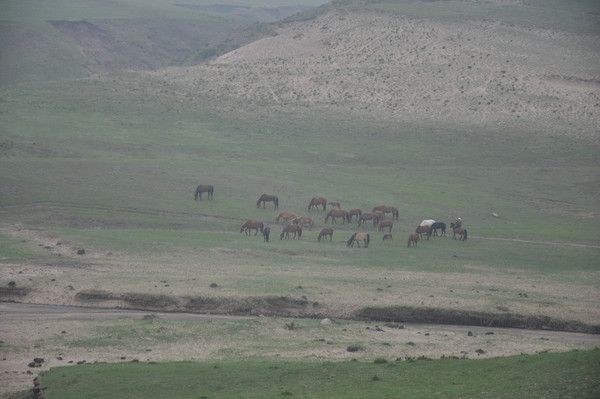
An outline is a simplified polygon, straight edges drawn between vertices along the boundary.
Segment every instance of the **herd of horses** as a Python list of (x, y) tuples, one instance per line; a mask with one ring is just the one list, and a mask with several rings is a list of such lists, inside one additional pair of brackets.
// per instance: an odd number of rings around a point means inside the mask
[[(329, 208), (324, 220), (324, 224), (351, 223), (356, 220), (359, 226), (372, 222), (379, 232), (389, 232), (383, 235), (383, 241), (392, 240), (392, 229), (395, 221), (399, 221), (399, 210), (393, 206), (383, 205), (376, 206), (369, 212), (364, 212), (360, 209), (355, 208), (348, 211), (341, 209), (340, 202), (329, 202), (323, 197), (313, 197), (309, 202), (307, 209), (309, 212), (320, 208), (325, 212)], [(313, 228), (315, 224), (313, 217), (300, 215), (293, 212), (285, 211), (276, 215), (275, 222), (284, 224), (279, 239), (301, 239), (303, 227)], [(446, 236), (446, 223), (433, 220), (424, 220), (408, 238), (407, 247), (415, 246), (425, 236), (428, 241), (431, 236)], [(249, 235), (253, 232), (255, 236), (260, 232), (267, 243), (270, 239), (270, 227), (260, 220), (248, 220), (240, 227), (240, 232)], [(367, 248), (371, 240), (370, 233), (356, 232), (345, 242), (348, 247), (360, 246)], [(275, 195), (263, 194), (257, 199), (256, 207), (266, 209), (266, 203), (272, 203), (275, 210), (279, 209), (279, 198)], [(453, 236), (464, 242), (468, 237), (467, 229), (462, 226), (460, 218), (450, 224)], [(213, 200), (214, 187), (210, 185), (199, 185), (194, 194), (195, 200), (202, 200), (202, 193), (206, 193), (209, 200)], [(317, 239), (319, 242), (328, 240), (332, 241), (334, 230), (329, 227), (321, 229)], [(389, 215), (390, 219), (385, 219)]]

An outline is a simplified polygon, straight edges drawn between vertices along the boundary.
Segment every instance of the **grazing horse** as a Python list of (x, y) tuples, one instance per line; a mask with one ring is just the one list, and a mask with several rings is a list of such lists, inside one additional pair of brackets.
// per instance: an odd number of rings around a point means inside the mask
[(440, 236), (445, 236), (446, 234), (446, 224), (442, 222), (436, 222), (431, 225), (431, 226), (433, 233), (434, 236), (438, 236), (438, 230), (441, 230)]
[(266, 226), (263, 229), (263, 234), (264, 240), (265, 242), (269, 242), (270, 231), (270, 227)]
[(388, 228), (390, 233), (391, 231), (393, 226), (393, 222), (389, 220), (385, 220), (385, 221), (380, 222), (378, 227), (378, 231), (382, 231), (386, 228)]
[(284, 227), (280, 236), (280, 240), (281, 240), (285, 237), (287, 239), (289, 239), (290, 233), (293, 233), (293, 239), (300, 239), (300, 238), (302, 234), (302, 229), (300, 226), (296, 225), (288, 225)]
[(452, 222), (450, 227), (451, 227), (453, 231), (453, 239), (456, 239), (456, 235), (460, 236), (459, 237), (459, 240), (466, 241), (467, 239), (468, 234), (467, 233), (467, 229), (464, 228)]
[(327, 204), (331, 207), (329, 208), (336, 208), (340, 209), (341, 207), (340, 202), (329, 202), (329, 204)]
[(332, 223), (336, 223), (336, 218), (341, 218), (343, 224), (348, 218), (348, 212), (344, 210), (338, 209), (333, 209), (328, 212), (328, 213), (325, 219), (325, 223), (327, 223), (330, 218), (332, 222)]
[(276, 222), (278, 222), (281, 220), (288, 223), (292, 222), (292, 220), (299, 218), (299, 215), (296, 214), (292, 212), (284, 211), (285, 212), (281, 212), (276, 218)]
[(305, 216), (301, 216), (292, 220), (292, 223), (301, 227), (310, 226), (308, 227), (313, 227), (314, 225), (314, 220), (310, 217)]
[(255, 230), (255, 234), (253, 235), (257, 235), (259, 230), (262, 232), (264, 231), (264, 226), (263, 222), (258, 221), (254, 220), (248, 220), (241, 226), (240, 233), (245, 232), (247, 236), (248, 235), (250, 234), (250, 230)]
[(359, 218), (358, 223), (359, 226), (368, 221), (371, 220), (373, 221), (373, 225), (376, 226), (379, 222), (382, 216), (382, 213), (378, 212), (372, 213), (365, 212), (364, 214), (363, 212)]
[(257, 209), (258, 207), (259, 209), (261, 202), (263, 206), (263, 210), (266, 206), (266, 202), (273, 202), (274, 204), (274, 209), (277, 210), (279, 205), (278, 201), (278, 197), (274, 195), (264, 194), (262, 194), (257, 201)]
[(357, 222), (362, 214), (362, 210), (357, 208), (355, 208), (348, 211), (348, 221), (351, 222), (353, 217), (356, 216)]
[(308, 206), (308, 208), (309, 212), (313, 208), (318, 210), (318, 206), (322, 206), (324, 212), (326, 210), (327, 202), (326, 198), (322, 197), (313, 197), (310, 202)]
[(399, 212), (397, 208), (391, 206), (382, 205), (378, 206), (377, 206), (372, 209), (372, 212), (380, 212), (384, 214), (385, 215), (389, 213), (391, 214), (393, 219), (398, 220), (399, 218)]
[(196, 201), (197, 200), (201, 200), (202, 198), (202, 193), (205, 192), (207, 193), (207, 196), (209, 200), (213, 200), (214, 187), (211, 185), (198, 185), (194, 196)]
[(356, 243), (360, 249), (360, 242), (361, 240), (364, 244), (364, 248), (367, 248), (370, 242), (370, 236), (368, 233), (364, 233), (360, 232), (362, 233), (354, 233), (346, 243), (347, 247), (354, 247), (354, 243)]
[(417, 233), (422, 240), (422, 234), (426, 234), (427, 240), (428, 240), (432, 233), (432, 229), (431, 226), (418, 226), (415, 231), (416, 235)]
[(332, 241), (333, 229), (331, 228), (323, 228), (320, 232), (318, 236), (318, 239), (319, 243), (322, 239), (326, 241), (326, 237), (329, 236), (329, 240)]
[(420, 235), (416, 233), (412, 234), (410, 234), (408, 240), (408, 247), (412, 247), (410, 246), (412, 245), (416, 247), (418, 242), (420, 238)]
[(391, 240), (393, 239), (392, 234), (384, 234), (382, 240), (384, 241)]

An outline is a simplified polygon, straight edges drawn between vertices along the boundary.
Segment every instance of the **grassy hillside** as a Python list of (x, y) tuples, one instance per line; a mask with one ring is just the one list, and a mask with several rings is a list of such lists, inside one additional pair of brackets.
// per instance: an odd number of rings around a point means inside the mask
[[(249, 106), (230, 111), (231, 104), (186, 97), (148, 76), (131, 74), (117, 77), (85, 80), (64, 84), (25, 85), (5, 90), (2, 119), (5, 135), (1, 165), (3, 220), (38, 231), (39, 244), (55, 248), (56, 241), (68, 241), (71, 248), (86, 247), (91, 262), (104, 265), (102, 269), (71, 270), (60, 285), (49, 284), (47, 274), (28, 282), (9, 268), (3, 278), (39, 288), (31, 293), (31, 301), (49, 297), (72, 304), (78, 291), (100, 287), (116, 293), (141, 292), (178, 296), (244, 297), (265, 295), (304, 296), (323, 305), (319, 311), (348, 316), (368, 304), (385, 306), (404, 305), (540, 314), (597, 323), (594, 288), (598, 281), (597, 257), (598, 149), (592, 144), (533, 130), (497, 130), (447, 124), (443, 129), (425, 121), (419, 125), (336, 114), (270, 112)], [(281, 208), (305, 214), (308, 200), (316, 194), (341, 201), (344, 208), (360, 207), (366, 210), (385, 202), (400, 208), (400, 220), (394, 225), (394, 243), (384, 244), (374, 228), (371, 250), (348, 250), (342, 242), (356, 226), (336, 226), (335, 243), (319, 244), (315, 239), (325, 215), (313, 212), (317, 225), (298, 242), (279, 241), (274, 210), (256, 209), (255, 200), (263, 191), (281, 196)], [(447, 221), (456, 216), (462, 216), (473, 238), (465, 243), (443, 238), (424, 244), (415, 250), (406, 248), (405, 237), (422, 219), (431, 217)], [(266, 245), (256, 238), (239, 235), (239, 225), (250, 217), (272, 223), (274, 243)], [(193, 191), (198, 182), (216, 185), (215, 201), (194, 202)], [(79, 258), (65, 248), (47, 255)], [(29, 240), (12, 225), (4, 233)], [(212, 281), (224, 288), (215, 291), (208, 287)], [(510, 241), (484, 240), (476, 237), (503, 238)], [(77, 288), (63, 295), (66, 284)], [(168, 288), (155, 282), (168, 279)], [(444, 285), (435, 282), (451, 275)], [(61, 273), (54, 265), (49, 273)]]
[(308, 362), (274, 362), (257, 360), (217, 363), (183, 363), (145, 364), (139, 363), (99, 364), (53, 369), (42, 377), (48, 397), (77, 398), (81, 397), (144, 398), (151, 396), (155, 398), (278, 398), (282, 397), (327, 398), (403, 397), (410, 398), (436, 397), (443, 398), (513, 398), (517, 397), (542, 398), (576, 397), (591, 398), (598, 396), (598, 376), (593, 371), (600, 361), (597, 349), (587, 352), (550, 353), (483, 360), (442, 359), (433, 361), (415, 360), (385, 363), (343, 362), (326, 363)]
[[(502, 126), (510, 130), (539, 129), (598, 141), (599, 134), (597, 121), (600, 117), (599, 50), (598, 45), (600, 34), (593, 5), (570, 9), (554, 4), (538, 6), (496, 4), (492, 2), (448, 2), (368, 2), (359, 4), (342, 2), (322, 7), (309, 18), (297, 18), (277, 28), (278, 35), (259, 40), (222, 56), (210, 64), (180, 71), (175, 69), (156, 75), (168, 84), (180, 84), (179, 89), (188, 96), (207, 95), (219, 100), (255, 103), (274, 108), (315, 107), (332, 112), (343, 111), (420, 124), (424, 121), (485, 126)], [(577, 20), (580, 28), (577, 32), (558, 23), (549, 25), (544, 13), (554, 13), (554, 19)], [(384, 7), (393, 8), (396, 13), (382, 12)]]
[(0, 35), (3, 39), (0, 49), (0, 84), (10, 84), (15, 82), (81, 78), (93, 74), (135, 69), (155, 69), (173, 65), (188, 65), (200, 62), (268, 34), (268, 28), (250, 24), (276, 20), (321, 3), (313, 0), (285, 1), (256, 1), (249, 4), (245, 1), (240, 13), (236, 11), (235, 2), (228, 2), (222, 7), (210, 7), (211, 2), (197, 0), (176, 4), (162, 0), (148, 1), (126, 0), (115, 2), (102, 2), (83, 0), (57, 0), (45, 1), (27, 0), (23, 1), (4, 1), (0, 14)]

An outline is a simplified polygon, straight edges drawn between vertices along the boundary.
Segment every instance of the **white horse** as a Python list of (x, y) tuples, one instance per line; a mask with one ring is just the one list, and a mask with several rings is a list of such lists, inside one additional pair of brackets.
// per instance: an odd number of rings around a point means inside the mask
[(426, 219), (421, 222), (419, 226), (422, 227), (431, 227), (436, 221), (432, 219)]

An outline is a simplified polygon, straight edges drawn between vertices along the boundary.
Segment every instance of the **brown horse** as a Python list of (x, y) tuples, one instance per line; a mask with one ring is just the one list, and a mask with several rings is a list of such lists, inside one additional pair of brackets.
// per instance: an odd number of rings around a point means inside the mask
[(266, 202), (273, 202), (274, 204), (274, 209), (277, 210), (279, 205), (278, 201), (278, 197), (274, 195), (264, 194), (262, 194), (257, 201), (256, 206), (257, 204), (257, 208), (259, 208), (262, 202), (263, 208), (263, 209), (266, 208)]
[(263, 222), (258, 221), (254, 220), (248, 220), (241, 226), (240, 233), (245, 232), (247, 236), (248, 235), (250, 234), (250, 230), (255, 230), (254, 236), (255, 235), (257, 235), (259, 230), (263, 232), (264, 225)]
[(418, 242), (420, 238), (420, 235), (417, 233), (413, 233), (415, 234), (410, 234), (408, 240), (408, 247), (412, 247), (410, 246), (412, 245), (416, 247)]
[(392, 240), (393, 238), (392, 234), (384, 234), (382, 239), (383, 241)]
[(301, 227), (310, 226), (308, 227), (313, 227), (314, 225), (314, 220), (310, 217), (305, 216), (301, 216), (292, 220), (292, 223), (300, 226)]
[(291, 223), (292, 221), (293, 220), (298, 218), (300, 216), (292, 212), (284, 211), (285, 212), (281, 212), (276, 218), (276, 222), (278, 222), (281, 220), (285, 222)]
[(328, 204), (330, 208), (336, 208), (340, 209), (341, 207), (340, 202), (329, 202), (329, 204)]
[(382, 231), (386, 228), (390, 229), (389, 230), (390, 233), (393, 227), (393, 222), (389, 220), (385, 220), (380, 222), (378, 227), (378, 231)]
[(432, 233), (432, 229), (431, 226), (418, 226), (415, 231), (415, 233), (419, 235), (420, 239), (422, 239), (422, 234), (426, 234), (427, 240), (428, 240)]
[(331, 228), (323, 228), (320, 232), (318, 236), (318, 239), (319, 243), (322, 239), (326, 241), (326, 237), (329, 236), (329, 240), (332, 241), (333, 229)]
[(371, 213), (365, 212), (364, 214), (363, 212), (359, 218), (358, 223), (359, 226), (368, 221), (373, 221), (373, 225), (375, 226), (379, 223), (381, 216), (382, 218), (382, 213), (378, 212), (379, 213)]
[(391, 206), (381, 205), (373, 208), (372, 212), (381, 212), (385, 215), (389, 213), (392, 217), (393, 219), (398, 220), (399, 218), (399, 212), (397, 208)]
[(325, 223), (327, 223), (330, 218), (332, 222), (332, 223), (336, 223), (336, 218), (341, 218), (343, 224), (348, 218), (348, 214), (349, 213), (344, 210), (338, 209), (333, 209), (328, 212), (328, 213), (325, 219)]
[(202, 198), (202, 193), (206, 192), (207, 194), (208, 199), (211, 200), (213, 199), (214, 187), (211, 185), (198, 185), (194, 196), (196, 201), (197, 200), (201, 200)]
[(364, 248), (367, 248), (370, 242), (370, 235), (367, 233), (359, 232), (361, 233), (354, 233), (346, 243), (347, 247), (353, 247), (355, 243), (357, 244), (360, 249), (360, 242), (361, 240), (364, 244)]
[(287, 239), (289, 239), (290, 233), (293, 233), (293, 239), (300, 239), (300, 238), (302, 234), (302, 229), (300, 226), (296, 225), (288, 225), (284, 227), (280, 236), (280, 240), (281, 240), (285, 237)]
[(451, 227), (453, 231), (453, 239), (456, 239), (457, 234), (459, 236), (459, 240), (466, 241), (468, 236), (467, 231), (468, 230), (454, 223), (451, 223)]
[(362, 214), (362, 210), (357, 208), (355, 208), (348, 211), (348, 221), (351, 222), (353, 217), (356, 216), (357, 222)]
[(324, 212), (326, 210), (327, 202), (326, 198), (322, 197), (313, 197), (310, 202), (308, 206), (308, 208), (309, 212), (313, 208), (318, 210), (318, 206), (322, 206)]

